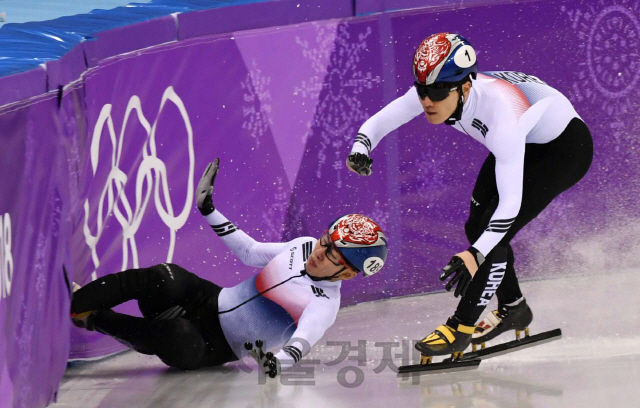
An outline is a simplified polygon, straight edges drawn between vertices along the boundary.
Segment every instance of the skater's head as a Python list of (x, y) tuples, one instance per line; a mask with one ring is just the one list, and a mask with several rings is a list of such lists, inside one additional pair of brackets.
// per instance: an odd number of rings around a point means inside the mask
[(349, 214), (338, 219), (331, 223), (328, 230), (319, 238), (306, 264), (306, 271), (312, 279), (335, 281), (353, 279), (360, 271), (365, 276), (370, 276), (378, 272), (384, 264), (387, 254), (387, 239), (379, 225), (369, 218), (358, 214)]
[(444, 33), (438, 33), (426, 38), (417, 49), (414, 55), (412, 69), (416, 89), (428, 121), (433, 124), (440, 124), (453, 117), (459, 120), (462, 107), (471, 87), (471, 78), (475, 78), (478, 70), (475, 50), (466, 39), (456, 34)]

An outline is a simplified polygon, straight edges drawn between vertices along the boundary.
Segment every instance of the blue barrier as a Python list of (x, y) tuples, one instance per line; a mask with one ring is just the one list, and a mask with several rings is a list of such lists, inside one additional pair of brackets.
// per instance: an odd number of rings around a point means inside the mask
[(62, 17), (51, 21), (6, 24), (0, 28), (0, 41), (2, 45), (0, 53), (0, 77), (6, 76), (31, 70), (46, 62), (59, 59), (80, 43), (92, 40), (97, 33), (178, 13), (255, 3), (266, 2), (270, 0), (155, 0), (149, 3), (132, 3), (124, 7), (120, 7), (110, 10), (94, 10), (87, 14)]

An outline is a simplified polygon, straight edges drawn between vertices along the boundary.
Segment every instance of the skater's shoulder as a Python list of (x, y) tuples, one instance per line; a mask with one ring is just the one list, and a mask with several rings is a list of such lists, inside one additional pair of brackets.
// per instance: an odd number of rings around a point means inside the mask
[(288, 270), (297, 271), (303, 269), (305, 264), (312, 252), (317, 241), (317, 239), (310, 237), (299, 237), (285, 243), (280, 252), (281, 256), (277, 258), (282, 260), (277, 262), (285, 262)]
[(317, 242), (317, 238), (312, 237), (308, 236), (303, 236), (301, 237), (295, 238), (287, 242), (287, 246), (290, 250), (291, 249), (296, 246), (296, 249), (304, 249), (304, 247), (308, 246), (310, 250), (314, 248), (313, 247), (316, 243)]

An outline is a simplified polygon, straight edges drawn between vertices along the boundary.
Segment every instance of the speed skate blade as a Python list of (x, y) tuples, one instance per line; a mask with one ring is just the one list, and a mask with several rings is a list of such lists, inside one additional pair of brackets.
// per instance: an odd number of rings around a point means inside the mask
[(479, 359), (469, 359), (471, 360), (447, 361), (423, 365), (421, 364), (401, 366), (398, 369), (398, 376), (420, 375), (425, 374), (472, 370), (477, 368), (482, 361)]
[(555, 329), (550, 331), (544, 332), (508, 342), (465, 354), (462, 358), (462, 361), (476, 359), (480, 359), (484, 360), (509, 353), (531, 347), (546, 343), (560, 339), (562, 335), (561, 329)]

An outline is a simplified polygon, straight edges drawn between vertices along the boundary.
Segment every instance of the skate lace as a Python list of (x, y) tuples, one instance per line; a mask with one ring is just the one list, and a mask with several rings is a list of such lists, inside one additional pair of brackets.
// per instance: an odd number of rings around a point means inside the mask
[(502, 321), (508, 314), (508, 310), (506, 307), (502, 306), (501, 306), (496, 310), (495, 309), (494, 313), (499, 320)]

